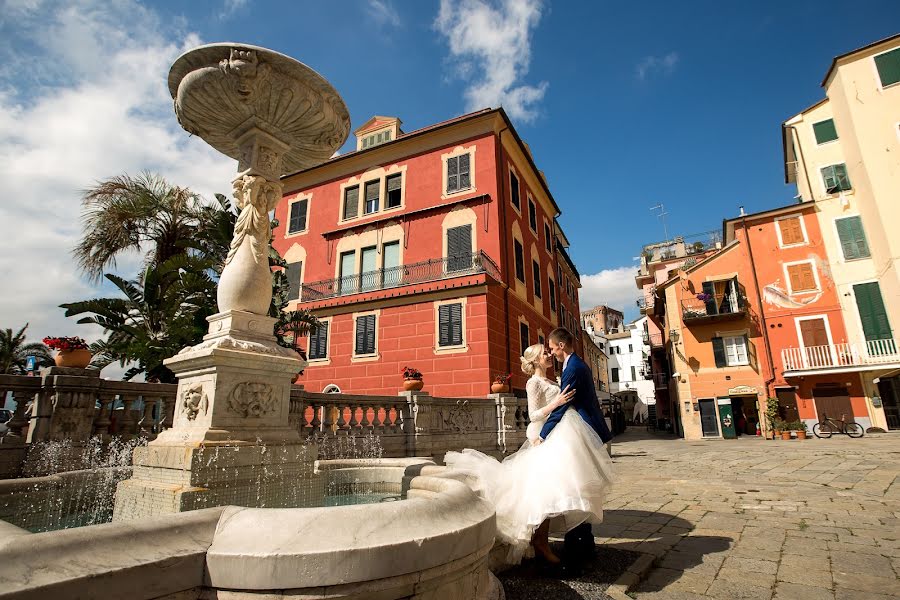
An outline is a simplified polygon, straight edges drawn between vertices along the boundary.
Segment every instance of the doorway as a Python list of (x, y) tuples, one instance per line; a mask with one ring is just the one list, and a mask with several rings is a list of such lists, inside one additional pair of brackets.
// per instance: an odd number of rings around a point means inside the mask
[(832, 419), (839, 420), (845, 417), (852, 421), (853, 413), (850, 398), (847, 392), (847, 388), (835, 383), (831, 385), (818, 385), (813, 388), (813, 395), (818, 418), (820, 422), (827, 416)]
[(878, 390), (882, 401), (882, 405), (889, 430), (896, 430), (900, 429), (900, 380), (896, 377), (880, 378), (878, 385)]
[(828, 328), (824, 318), (806, 318), (798, 320), (807, 368), (816, 368), (832, 366), (834, 362), (829, 342)]
[(715, 399), (699, 399), (699, 405), (701, 420), (702, 437), (719, 437), (718, 418)]
[(781, 420), (787, 422), (794, 422), (800, 420), (799, 413), (797, 405), (796, 392), (794, 388), (776, 388), (776, 395), (778, 402), (778, 415)]
[(744, 435), (748, 435), (752, 436), (756, 435), (756, 431), (759, 420), (758, 413), (759, 415), (758, 401), (755, 396), (732, 396), (731, 401), (735, 429), (738, 436)]

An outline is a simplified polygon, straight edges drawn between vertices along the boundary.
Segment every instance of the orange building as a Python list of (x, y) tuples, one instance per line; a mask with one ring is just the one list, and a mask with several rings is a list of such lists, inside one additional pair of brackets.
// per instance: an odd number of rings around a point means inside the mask
[(276, 211), (275, 247), (286, 260), (294, 308), (309, 308), (323, 323), (307, 342), (309, 365), (298, 382), (311, 391), (337, 391), (356, 394), (395, 394), (402, 383), (400, 371), (407, 365), (423, 371), (426, 391), (439, 396), (473, 397), (486, 395), (495, 374), (511, 372), (513, 388), (525, 388), (519, 357), (526, 346), (540, 342), (560, 323), (572, 326), (577, 337), (578, 275), (564, 248), (569, 245), (556, 220), (561, 213), (531, 155), (502, 109), (487, 109), (408, 133), (402, 132), (398, 118), (375, 116), (356, 130), (357, 150), (335, 157), (320, 166), (283, 177), (285, 194)]

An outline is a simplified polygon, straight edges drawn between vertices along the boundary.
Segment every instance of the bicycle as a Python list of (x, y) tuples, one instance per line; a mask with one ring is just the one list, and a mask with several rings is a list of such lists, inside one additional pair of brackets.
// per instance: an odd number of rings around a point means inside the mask
[(818, 438), (828, 439), (835, 433), (847, 434), (851, 438), (861, 438), (864, 434), (863, 427), (852, 421), (846, 421), (846, 415), (842, 415), (842, 419), (839, 421), (829, 418), (823, 412), (822, 420), (813, 426), (813, 434)]

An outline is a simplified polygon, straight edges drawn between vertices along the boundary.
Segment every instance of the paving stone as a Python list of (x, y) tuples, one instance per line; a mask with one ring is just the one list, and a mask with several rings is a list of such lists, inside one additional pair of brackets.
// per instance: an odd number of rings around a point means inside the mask
[(764, 587), (773, 587), (776, 583), (776, 575), (773, 573), (769, 574), (765, 573), (747, 571), (736, 567), (723, 566), (716, 575), (716, 580), (723, 580), (741, 583), (748, 582)]
[(785, 582), (780, 582), (776, 584), (773, 600), (829, 600), (835, 598), (831, 590)]
[(890, 596), (900, 596), (900, 588), (895, 577), (878, 577), (870, 575), (858, 573), (849, 573), (842, 571), (835, 570), (832, 574), (835, 586), (855, 590), (879, 594), (886, 594)]
[(782, 564), (779, 568), (777, 574), (778, 581), (798, 584), (828, 589), (832, 589), (832, 576), (830, 570), (826, 569), (820, 570), (807, 569), (801, 567)]
[(723, 568), (731, 568), (743, 571), (755, 573), (775, 574), (778, 569), (778, 563), (774, 561), (755, 559), (751, 559), (732, 557), (728, 557), (723, 564)]
[(721, 600), (770, 600), (773, 594), (772, 589), (767, 587), (753, 585), (746, 582), (741, 583), (721, 580), (716, 580), (707, 590), (706, 595)]

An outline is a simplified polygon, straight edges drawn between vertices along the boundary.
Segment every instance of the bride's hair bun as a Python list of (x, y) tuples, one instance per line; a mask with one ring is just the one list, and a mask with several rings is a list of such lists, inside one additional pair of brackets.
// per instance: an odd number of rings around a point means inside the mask
[(544, 346), (540, 344), (536, 344), (526, 348), (526, 349), (522, 357), (520, 357), (521, 369), (525, 374), (530, 375), (534, 374), (535, 370), (535, 364), (543, 352)]

